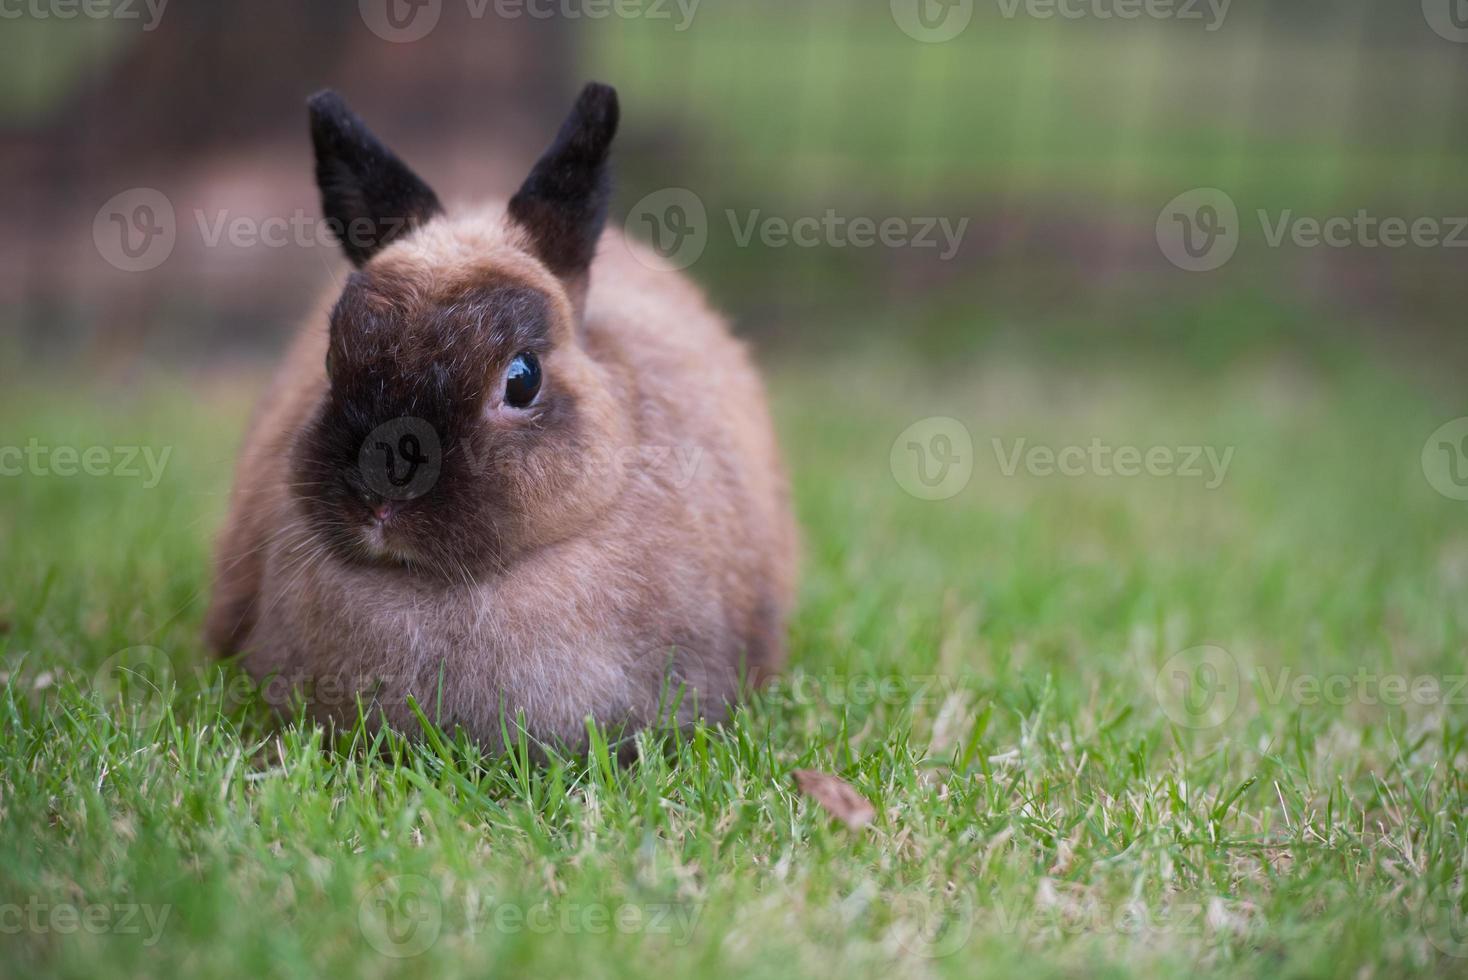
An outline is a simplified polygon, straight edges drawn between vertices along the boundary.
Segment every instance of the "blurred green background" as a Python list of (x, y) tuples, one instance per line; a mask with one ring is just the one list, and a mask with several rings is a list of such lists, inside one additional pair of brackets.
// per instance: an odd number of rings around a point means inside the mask
[[(619, 216), (662, 187), (690, 188), (708, 209), (708, 246), (692, 271), (756, 338), (827, 345), (883, 333), (963, 343), (1009, 327), (1042, 342), (1233, 350), (1305, 330), (1308, 342), (1368, 329), (1393, 346), (1456, 355), (1465, 280), (1455, 248), (1269, 248), (1257, 215), (1439, 217), (1468, 213), (1463, 186), (1468, 47), (1438, 35), (1420, 5), (1296, 0), (1211, 7), (1178, 0), (1173, 18), (1102, 17), (1124, 3), (1069, 0), (1078, 17), (1040, 17), (1047, 4), (953, 0), (801, 4), (713, 0), (630, 4), (634, 16), (562, 16), (551, 2), (431, 2), (435, 26), (418, 41), (384, 40), (353, 3), (304, 6), (271, 1), (167, 6), (151, 30), (146, 7), (136, 20), (7, 19), (0, 45), (0, 119), (15, 220), (6, 222), (0, 295), (23, 352), (186, 362), (273, 350), (340, 265), (329, 248), (210, 245), (206, 229), (218, 214), (254, 221), (315, 211), (301, 102), (309, 91), (331, 84), (451, 200), (509, 194), (583, 80), (602, 77), (623, 92)], [(739, 217), (943, 218), (967, 224), (955, 256), (941, 249), (742, 246), (725, 215)], [(1154, 232), (1159, 213), (1179, 193), (1219, 187), (1238, 204), (1243, 238), (1232, 262), (1212, 273), (1187, 273), (1166, 261)], [(157, 188), (175, 207), (178, 241), (164, 263), (145, 273), (120, 272), (99, 255), (90, 232), (99, 207), (134, 187)], [(968, 25), (947, 41), (920, 41), (901, 28), (907, 5)], [(1244, 306), (1220, 324), (1218, 304)]]

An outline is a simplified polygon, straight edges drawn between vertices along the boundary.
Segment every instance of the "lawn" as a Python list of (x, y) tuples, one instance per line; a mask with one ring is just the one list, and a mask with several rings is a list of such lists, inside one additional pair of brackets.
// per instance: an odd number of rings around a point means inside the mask
[[(1361, 345), (1250, 341), (1187, 357), (1150, 343), (1037, 344), (1045, 323), (859, 346), (837, 356), (777, 350), (766, 357), (805, 534), (805, 571), (788, 675), (721, 728), (643, 744), (639, 763), (619, 768), (602, 748), (538, 768), (518, 750), (494, 759), (429, 727), (402, 737), (322, 732), (269, 714), (235, 672), (210, 663), (198, 639), (208, 549), (256, 376), (154, 371), (78, 385), (76, 373), (13, 377), (0, 396), (5, 445), (107, 449), (74, 477), (62, 455), (0, 479), (0, 646), (6, 678), (0, 705), (0, 973), (18, 976), (411, 975), (1152, 975), (1377, 976), (1468, 973), (1463, 925), (1468, 537), (1462, 504), (1433, 491), (1420, 460), (1428, 434), (1463, 411), (1450, 377)], [(874, 824), (852, 831), (795, 788), (796, 768), (839, 774), (876, 806)], [(939, 432), (960, 452), (937, 501), (914, 472), (910, 441), (940, 454)], [(1084, 475), (1056, 473), (1042, 450), (1085, 449)], [(117, 665), (151, 667), (162, 693), (118, 681)], [(1152, 475), (1120, 476), (1129, 446), (1152, 463)]]

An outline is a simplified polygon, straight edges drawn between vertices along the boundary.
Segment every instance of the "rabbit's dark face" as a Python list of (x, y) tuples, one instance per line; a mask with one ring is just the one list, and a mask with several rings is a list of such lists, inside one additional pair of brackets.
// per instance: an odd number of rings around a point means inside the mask
[(609, 195), (608, 156), (619, 118), (615, 92), (602, 85), (588, 85), (553, 142), (499, 218), (446, 217), (435, 193), (382, 144), (334, 93), (322, 93), (311, 101), (312, 135), (324, 211), (342, 235), (346, 255), (357, 266), (331, 316), (326, 390), (314, 419), (299, 433), (292, 451), (294, 487), (313, 535), (344, 561), (393, 564), (463, 579), (505, 567), (527, 551), (573, 535), (617, 494), (621, 473), (593, 463), (618, 445), (628, 428), (622, 402), (610, 396), (607, 380), (579, 347), (576, 309), (604, 223)]
[[(453, 579), (503, 569), (523, 552), (574, 532), (615, 486), (618, 474), (592, 464), (603, 445), (617, 441), (620, 427), (603, 389), (584, 371), (586, 362), (566, 321), (566, 298), (493, 273), (481, 274), (435, 297), (399, 265), (375, 263), (352, 275), (332, 314), (327, 369), (329, 388), (314, 419), (299, 438), (294, 453), (294, 482), (312, 532), (344, 561), (399, 565)], [(582, 409), (594, 405), (598, 416), (588, 421)]]

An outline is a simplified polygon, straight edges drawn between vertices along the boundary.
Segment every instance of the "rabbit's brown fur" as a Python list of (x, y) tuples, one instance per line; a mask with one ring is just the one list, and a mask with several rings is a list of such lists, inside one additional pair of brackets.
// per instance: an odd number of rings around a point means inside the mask
[[(220, 653), (236, 654), (278, 703), (300, 692), (317, 718), (351, 721), (361, 701), (399, 728), (415, 730), (408, 694), (445, 728), (461, 727), (490, 746), (519, 714), (534, 739), (574, 746), (583, 741), (588, 716), (604, 726), (635, 729), (669, 719), (720, 718), (746, 678), (756, 680), (780, 666), (795, 577), (795, 531), (762, 385), (745, 350), (687, 280), (614, 230), (601, 235), (590, 270), (547, 258), (547, 238), (515, 218), (513, 205), (455, 217), (426, 216), (364, 256), (335, 307), (308, 320), (253, 420), (241, 454), (230, 512), (217, 545), (215, 591), (205, 630)], [(336, 440), (346, 461), (361, 442), (338, 427), (372, 425), (424, 410), (445, 444), (438, 483), (374, 533), (372, 515), (336, 485)], [(521, 414), (495, 402), (508, 355), (535, 344), (545, 381), (535, 407)]]

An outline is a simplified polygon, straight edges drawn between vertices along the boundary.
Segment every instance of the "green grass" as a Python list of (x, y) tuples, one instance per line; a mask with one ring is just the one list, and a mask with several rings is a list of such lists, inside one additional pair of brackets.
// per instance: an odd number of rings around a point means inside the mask
[[(645, 751), (640, 764), (619, 769), (602, 751), (536, 768), (518, 751), (492, 759), (440, 732), (419, 740), (325, 733), (269, 715), (232, 673), (209, 663), (198, 638), (207, 555), (253, 383), (151, 376), (84, 388), (69, 374), (16, 379), (0, 394), (5, 444), (173, 447), (161, 484), (122, 477), (0, 477), (0, 646), (6, 678), (0, 710), (0, 973), (18, 976), (411, 975), (1143, 975), (1382, 976), (1468, 973), (1451, 942), (1465, 859), (1464, 696), (1468, 536), (1464, 507), (1433, 492), (1418, 459), (1428, 433), (1464, 411), (1459, 389), (1370, 351), (1260, 342), (1179, 358), (1112, 343), (1064, 353), (991, 335), (962, 347), (893, 344), (821, 359), (783, 355), (770, 373), (807, 543), (790, 676), (723, 727)], [(1233, 447), (1226, 479), (1005, 476), (991, 445), (1048, 444)], [(932, 415), (962, 419), (974, 439), (972, 482), (949, 501), (921, 501), (902, 491), (888, 458), (899, 432)], [(790, 773), (800, 767), (839, 773), (877, 806), (875, 825), (851, 832), (797, 794)], [(162, 698), (115, 697), (91, 679), (119, 651), (145, 644), (164, 652), (175, 676)], [(1205, 717), (1169, 695), (1176, 654), (1201, 645), (1223, 648), (1224, 691)], [(1437, 679), (1441, 694), (1400, 705), (1372, 703), (1383, 675)], [(1325, 704), (1290, 680), (1350, 678)]]

